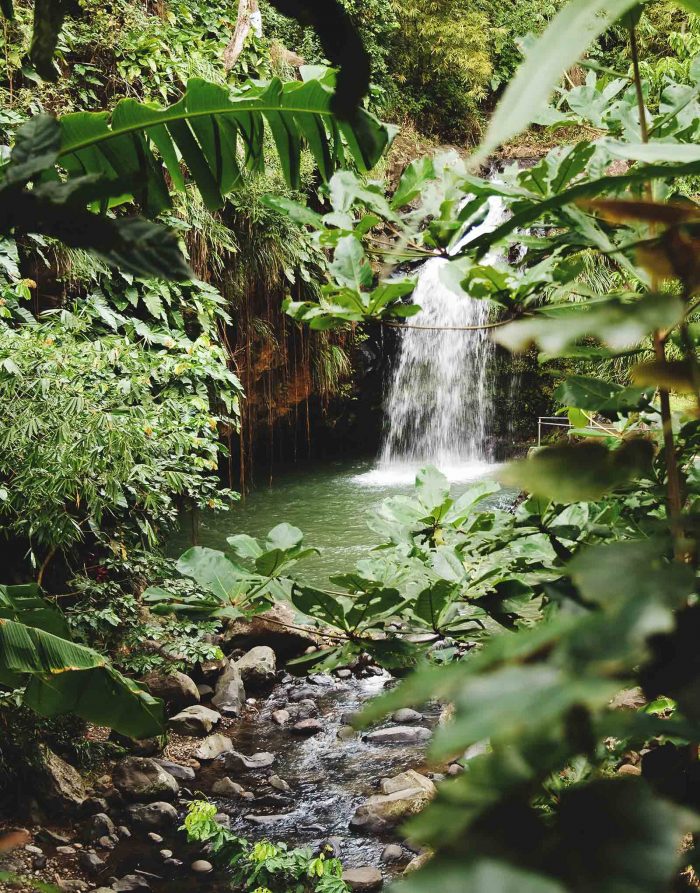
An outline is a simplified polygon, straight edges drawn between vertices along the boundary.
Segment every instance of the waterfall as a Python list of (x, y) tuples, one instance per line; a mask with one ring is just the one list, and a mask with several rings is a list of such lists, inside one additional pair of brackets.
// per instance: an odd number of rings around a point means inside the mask
[[(483, 474), (491, 461), (488, 439), (492, 409), (490, 395), (490, 364), (494, 348), (486, 329), (467, 329), (489, 322), (489, 303), (456, 293), (441, 281), (441, 270), (449, 261), (435, 257), (427, 261), (420, 269), (413, 300), (422, 308), (419, 312), (402, 332), (398, 354), (384, 399), (385, 433), (377, 467), (364, 477), (369, 484), (397, 483), (412, 480), (417, 469), (427, 464), (437, 465), (452, 480), (468, 480)], [(504, 218), (503, 203), (498, 199), (491, 199), (487, 216), (481, 225), (471, 231), (455, 250), (481, 233), (495, 228)], [(484, 262), (493, 262), (493, 255)]]

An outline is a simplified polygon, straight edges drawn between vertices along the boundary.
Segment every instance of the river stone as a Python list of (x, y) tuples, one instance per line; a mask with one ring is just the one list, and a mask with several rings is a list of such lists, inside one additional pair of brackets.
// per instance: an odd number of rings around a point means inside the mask
[(344, 741), (352, 740), (357, 737), (358, 733), (352, 726), (344, 725), (339, 728), (337, 732), (337, 736), (339, 740)]
[(351, 670), (346, 668), (342, 668), (335, 671), (338, 678), (342, 680), (346, 680), (351, 678), (353, 674)]
[(253, 823), (262, 826), (274, 824), (287, 818), (287, 815), (283, 814), (261, 815), (247, 814), (243, 818)]
[(380, 870), (371, 866), (365, 866), (360, 868), (346, 869), (342, 874), (342, 880), (348, 885), (350, 889), (359, 893), (366, 893), (379, 889), (383, 884), (383, 877)]
[(304, 700), (313, 700), (319, 693), (317, 688), (307, 685), (302, 685), (292, 690), (289, 696), (289, 700), (293, 703), (297, 703)]
[(269, 777), (269, 782), (272, 787), (280, 791), (286, 792), (290, 792), (291, 788), (289, 784), (283, 779), (277, 775), (274, 774)]
[(402, 789), (389, 794), (372, 796), (356, 810), (355, 816), (360, 819), (366, 816), (380, 819), (388, 823), (393, 823), (407, 816), (416, 814), (422, 810), (433, 797), (435, 789), (433, 785), (433, 793), (429, 793), (422, 785), (411, 788)]
[(223, 713), (236, 716), (240, 713), (246, 698), (244, 687), (238, 667), (234, 661), (229, 660), (227, 667), (216, 682), (215, 693), (212, 699), (212, 704)]
[(425, 727), (417, 726), (397, 726), (388, 728), (376, 730), (369, 733), (364, 736), (363, 740), (375, 744), (415, 744), (423, 742), (431, 737), (431, 731)]
[(213, 865), (206, 860), (200, 859), (192, 863), (190, 867), (193, 872), (198, 873), (210, 873), (213, 869)]
[(319, 711), (318, 705), (311, 699), (304, 699), (297, 703), (297, 719), (300, 720), (309, 719), (314, 716), (318, 715)]
[(315, 685), (323, 687), (334, 687), (335, 684), (333, 678), (329, 675), (325, 673), (316, 673), (308, 676), (308, 681)]
[(282, 709), (278, 709), (271, 714), (271, 718), (273, 722), (280, 726), (285, 724), (291, 719), (291, 715), (288, 710)]
[(146, 878), (136, 874), (127, 874), (120, 879), (114, 882), (111, 889), (117, 893), (137, 893), (137, 891), (149, 890), (150, 886)]
[(381, 794), (388, 795), (401, 791), (408, 790), (415, 788), (421, 788), (431, 797), (435, 795), (436, 791), (436, 787), (432, 780), (414, 770), (408, 770), (393, 777), (382, 779), (380, 786)]
[(261, 645), (252, 648), (235, 663), (244, 685), (264, 685), (273, 682), (276, 674), (276, 659), (275, 652), (269, 646)]
[(397, 844), (388, 844), (383, 850), (380, 856), (380, 860), (383, 862), (394, 862), (401, 861), (404, 857), (404, 852), (401, 846)]
[(95, 813), (84, 825), (85, 836), (90, 840), (95, 840), (103, 836), (108, 836), (115, 833), (115, 826), (111, 818), (106, 813)]
[(226, 770), (257, 769), (263, 769), (272, 765), (275, 760), (275, 756), (268, 752), (259, 752), (249, 756), (244, 755), (237, 751), (233, 750), (223, 754), (218, 760)]
[(128, 807), (127, 812), (131, 820), (137, 825), (145, 828), (156, 829), (163, 828), (176, 823), (178, 818), (176, 810), (171, 804), (164, 802), (154, 802), (154, 803), (134, 805)]
[(234, 782), (230, 777), (226, 776), (216, 780), (213, 784), (211, 789), (213, 794), (228, 797), (239, 796), (244, 793), (244, 788), (239, 784)]
[(87, 797), (87, 793), (82, 778), (75, 768), (63, 760), (47, 747), (41, 746), (40, 750), (42, 765), (42, 783), (37, 789), (43, 800), (50, 809), (71, 814), (77, 811)]
[(78, 854), (78, 861), (81, 867), (90, 875), (98, 874), (105, 864), (105, 863), (95, 852), (89, 851), (83, 851)]
[(185, 707), (199, 703), (200, 695), (196, 685), (190, 677), (178, 671), (173, 671), (168, 673), (154, 672), (144, 677), (142, 681), (152, 696), (163, 699), (167, 707), (177, 711)]
[(410, 708), (401, 708), (392, 714), (392, 720), (400, 725), (408, 725), (420, 722), (423, 720), (423, 715), (419, 712)]
[(217, 711), (201, 705), (194, 705), (186, 708), (169, 720), (169, 726), (171, 730), (179, 734), (187, 736), (203, 737), (209, 733), (215, 724), (220, 721), (221, 715)]
[(156, 759), (155, 761), (170, 774), (176, 779), (184, 781), (191, 781), (195, 779), (195, 773), (194, 768), (164, 759)]
[(320, 720), (308, 718), (296, 723), (292, 726), (290, 731), (294, 734), (299, 736), (310, 737), (323, 732), (324, 727)]
[(234, 749), (233, 744), (230, 738), (220, 733), (209, 736), (203, 740), (194, 753), (195, 758), (199, 760), (206, 761), (213, 760), (225, 753)]
[(151, 758), (135, 757), (128, 757), (117, 764), (113, 772), (113, 781), (116, 788), (128, 799), (135, 801), (146, 802), (158, 800), (173, 800), (178, 793), (179, 787), (175, 778)]

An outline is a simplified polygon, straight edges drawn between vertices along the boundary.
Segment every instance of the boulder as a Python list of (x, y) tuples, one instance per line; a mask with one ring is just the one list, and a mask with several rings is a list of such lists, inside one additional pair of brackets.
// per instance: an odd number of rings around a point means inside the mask
[(244, 685), (253, 687), (269, 684), (274, 681), (276, 673), (276, 659), (275, 652), (269, 646), (261, 645), (252, 648), (235, 663)]
[(96, 840), (104, 836), (108, 836), (113, 835), (116, 831), (114, 823), (110, 817), (104, 813), (95, 813), (83, 826), (85, 835), (88, 840)]
[(226, 668), (216, 682), (215, 693), (212, 699), (212, 704), (224, 714), (236, 716), (240, 714), (246, 698), (244, 687), (236, 662), (230, 660)]
[(200, 737), (209, 734), (214, 725), (220, 721), (221, 715), (216, 711), (201, 705), (194, 705), (184, 709), (169, 720), (169, 726), (172, 731), (182, 735)]
[(187, 766), (167, 760), (161, 759), (154, 760), (171, 775), (178, 780), (183, 781), (191, 781), (195, 779), (195, 771), (191, 766)]
[(162, 699), (168, 708), (176, 710), (198, 703), (200, 699), (200, 694), (193, 680), (183, 673), (176, 671), (168, 673), (152, 672), (141, 680), (152, 696)]
[(269, 781), (270, 785), (277, 790), (284, 792), (290, 792), (291, 788), (289, 784), (283, 779), (279, 776), (275, 774), (270, 776)]
[(427, 741), (431, 736), (431, 731), (425, 727), (419, 726), (397, 726), (393, 727), (376, 730), (364, 735), (363, 740), (375, 744), (418, 744)]
[(404, 857), (404, 852), (401, 846), (397, 844), (387, 844), (382, 851), (379, 859), (383, 862), (393, 862), (402, 861)]
[(42, 800), (50, 809), (71, 814), (77, 811), (87, 797), (87, 793), (82, 778), (75, 768), (63, 760), (47, 747), (41, 746), (42, 782), (38, 787)]
[(400, 725), (408, 725), (420, 722), (423, 720), (423, 715), (419, 712), (410, 708), (402, 708), (393, 713), (392, 720)]
[(309, 646), (315, 646), (320, 642), (320, 638), (312, 627), (304, 628), (304, 619), (299, 619), (290, 606), (280, 602), (267, 611), (256, 615), (249, 619), (240, 618), (229, 622), (224, 634), (227, 645), (231, 650), (235, 647), (250, 648), (256, 645), (267, 645), (273, 649), (278, 658), (288, 658), (301, 655)]
[(206, 683), (212, 685), (218, 677), (226, 668), (228, 661), (225, 657), (221, 658), (202, 662), (200, 666), (201, 668), (201, 673)]
[(296, 723), (291, 728), (291, 732), (296, 735), (306, 737), (310, 737), (323, 732), (324, 727), (320, 720), (309, 718)]
[(415, 788), (421, 788), (431, 797), (435, 795), (436, 791), (435, 785), (431, 779), (421, 774), (414, 770), (407, 770), (393, 777), (382, 779), (380, 783), (380, 789), (383, 795), (389, 795), (404, 790), (409, 790)]
[(239, 784), (234, 782), (230, 777), (226, 776), (216, 780), (212, 786), (211, 790), (214, 795), (229, 797), (240, 796), (244, 793), (244, 788)]
[(81, 851), (78, 855), (78, 861), (80, 865), (89, 875), (97, 875), (105, 865), (105, 863), (95, 852), (89, 851)]
[(342, 874), (342, 879), (352, 891), (358, 891), (358, 893), (366, 893), (379, 889), (383, 884), (383, 877), (380, 870), (371, 866), (358, 867), (360, 868), (346, 869)]
[(127, 811), (130, 818), (133, 823), (138, 826), (149, 829), (158, 829), (167, 827), (176, 823), (178, 819), (177, 812), (171, 804), (160, 801), (147, 804), (139, 804), (128, 807)]
[(208, 700), (214, 693), (214, 688), (210, 685), (205, 683), (201, 683), (197, 685), (197, 689), (201, 700)]
[(113, 883), (111, 889), (117, 893), (137, 893), (137, 891), (146, 891), (150, 889), (150, 885), (145, 877), (137, 874), (128, 874)]
[(262, 769), (271, 766), (275, 760), (275, 756), (268, 752), (259, 752), (249, 756), (244, 755), (237, 751), (232, 750), (223, 754), (218, 760), (226, 770), (233, 770), (240, 771), (246, 769)]
[(355, 818), (361, 821), (363, 818), (378, 819), (391, 824), (407, 816), (414, 815), (426, 806), (438, 791), (432, 781), (411, 768), (408, 772), (403, 772), (393, 778), (384, 778), (381, 785), (382, 794), (376, 794), (360, 806), (355, 813)]
[(203, 740), (194, 753), (196, 760), (208, 761), (213, 760), (225, 753), (233, 750), (233, 744), (230, 738), (220, 733), (209, 736)]
[(159, 800), (173, 800), (177, 794), (179, 789), (177, 780), (161, 766), (150, 758), (133, 756), (122, 760), (115, 768), (113, 772), (113, 781), (115, 786), (125, 798), (134, 801), (148, 802)]

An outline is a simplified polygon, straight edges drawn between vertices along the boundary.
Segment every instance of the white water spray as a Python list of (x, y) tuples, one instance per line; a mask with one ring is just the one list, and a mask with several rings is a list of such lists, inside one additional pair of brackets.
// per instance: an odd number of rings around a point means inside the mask
[[(417, 469), (428, 464), (436, 465), (453, 481), (474, 479), (485, 473), (491, 464), (488, 437), (492, 412), (489, 368), (494, 349), (487, 330), (480, 328), (489, 322), (489, 306), (487, 302), (456, 293), (443, 283), (440, 274), (447, 261), (436, 257), (422, 265), (413, 298), (421, 310), (403, 331), (397, 359), (385, 398), (384, 410), (386, 419), (385, 436), (377, 467), (362, 477), (366, 483), (380, 485), (413, 481)], [(478, 228), (473, 229), (455, 250), (482, 233), (492, 231), (504, 218), (503, 202), (492, 197), (486, 219)], [(492, 256), (485, 259), (486, 264), (493, 261)]]

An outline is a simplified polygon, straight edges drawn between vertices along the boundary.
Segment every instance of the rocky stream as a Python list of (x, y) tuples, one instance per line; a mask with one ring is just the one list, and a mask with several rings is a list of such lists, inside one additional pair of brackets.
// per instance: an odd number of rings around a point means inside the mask
[[(50, 821), (51, 809), (37, 814), (37, 823), (3, 830), (15, 843), (0, 863), (0, 868), (28, 878), (50, 882), (69, 893), (99, 889), (99, 893), (222, 891), (231, 888), (225, 871), (213, 865), (205, 848), (189, 845), (180, 826), (190, 801), (203, 795), (217, 804), (218, 821), (248, 840), (268, 839), (319, 851), (325, 843), (342, 861), (350, 888), (369, 891), (422, 861), (421, 851), (398, 830), (404, 818), (422, 809), (435, 793), (435, 782), (443, 776), (426, 768), (425, 751), (433, 729), (440, 720), (440, 705), (429, 705), (421, 712), (403, 709), (361, 734), (349, 724), (365, 702), (395, 683), (388, 673), (370, 664), (297, 678), (278, 668), (278, 653), (263, 644), (197, 668), (193, 678), (178, 672), (144, 679), (152, 694), (162, 697), (168, 706), (170, 732), (164, 749), (159, 741), (128, 742), (128, 754), (91, 779), (82, 779), (75, 769), (50, 752), (46, 754), (42, 802), (63, 818), (60, 826)], [(442, 766), (446, 773), (456, 774), (461, 765)]]

